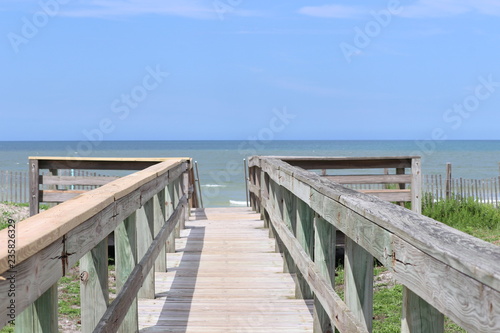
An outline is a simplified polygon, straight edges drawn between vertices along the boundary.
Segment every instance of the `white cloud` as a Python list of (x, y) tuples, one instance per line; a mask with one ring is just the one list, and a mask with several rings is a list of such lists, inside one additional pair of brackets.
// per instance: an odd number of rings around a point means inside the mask
[(328, 18), (358, 18), (369, 12), (366, 8), (357, 6), (331, 5), (324, 5), (320, 6), (309, 6), (303, 7), (298, 10), (298, 13), (310, 16)]
[[(409, 18), (434, 18), (454, 16), (469, 13), (477, 13), (485, 15), (489, 15), (500, 16), (500, 0), (418, 0), (406, 6), (406, 1), (399, 1), (402, 9), (398, 16)], [(312, 6), (303, 7), (298, 10), (298, 13), (310, 16), (329, 18), (358, 18), (369, 13), (372, 10), (378, 10), (372, 7), (350, 6), (331, 4), (330, 5)], [(383, 9), (381, 6), (379, 9)]]
[(422, 18), (445, 17), (469, 13), (477, 13), (487, 15), (493, 15), (497, 16), (500, 15), (500, 1), (494, 0), (418, 0), (413, 5), (403, 6), (400, 16), (412, 18)]
[(463, 3), (463, 1), (449, 0), (420, 0), (411, 5), (404, 6), (399, 15), (403, 17), (414, 18), (426, 18), (439, 17), (452, 16), (466, 13), (471, 10), (469, 6)]
[[(212, 2), (197, 0), (113, 0), (95, 0), (91, 1), (79, 1), (70, 6), (66, 6), (61, 14), (65, 16), (78, 17), (113, 18), (152, 14), (153, 15), (163, 15), (178, 16), (199, 19), (219, 19), (219, 14), (220, 8), (216, 8)], [(254, 16), (261, 14), (255, 12), (241, 9), (237, 7), (228, 7), (223, 9), (227, 11), (223, 15)]]

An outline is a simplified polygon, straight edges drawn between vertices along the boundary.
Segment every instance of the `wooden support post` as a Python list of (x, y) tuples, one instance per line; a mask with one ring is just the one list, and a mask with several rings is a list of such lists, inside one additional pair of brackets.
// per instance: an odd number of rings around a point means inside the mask
[[(396, 174), (399, 175), (404, 175), (405, 173), (405, 168), (396, 168)], [(399, 182), (398, 187), (400, 190), (404, 190), (406, 188), (406, 184), (404, 183), (400, 183)], [(400, 206), (404, 207), (405, 203), (404, 201), (400, 201), (399, 204)]]
[[(335, 260), (336, 238), (336, 228), (331, 224), (317, 215), (314, 220), (314, 261), (316, 267), (322, 276), (331, 286), (333, 289), (335, 282)], [(335, 330), (333, 323), (331, 323), (328, 315), (317, 299), (315, 297), (314, 304), (314, 333), (333, 333)]]
[(108, 277), (108, 239), (106, 236), (96, 247), (86, 254), (80, 260), (80, 265), (81, 279), (80, 283), (81, 311), (81, 327), (83, 333), (93, 332), (94, 328), (99, 322), (106, 310), (109, 302)]
[(257, 186), (258, 190), (258, 195), (256, 198), (256, 203), (255, 211), (258, 213), (262, 213), (263, 208), (262, 205), (262, 177), (263, 173), (261, 168), (256, 168), (255, 171), (255, 176), (254, 181), (255, 179), (255, 185)]
[[(182, 196), (182, 176), (179, 177), (179, 178), (175, 180), (174, 185), (175, 183), (175, 189), (174, 193), (175, 197), (174, 204), (174, 209), (176, 209)], [(171, 249), (174, 254), (175, 252), (175, 238), (179, 238), (180, 236), (180, 223), (177, 223), (175, 227), (175, 231), (172, 238), (173, 240), (173, 246)]]
[[(248, 181), (250, 185), (255, 185), (254, 176), (254, 171), (256, 167), (249, 167), (248, 173), (249, 172), (248, 176), (249, 180)], [(255, 210), (255, 201), (253, 192), (250, 192), (249, 198), (250, 206), (253, 209), (251, 210)]]
[(422, 185), (421, 162), (421, 158), (412, 158), (412, 165), (411, 169), (412, 173), (411, 188), (411, 201), (412, 211), (417, 212), (415, 213), (421, 214), (422, 206)]
[[(403, 285), (402, 325), (401, 330), (402, 333), (422, 333), (426, 332), (433, 333), (440, 333), (444, 332), (444, 317), (441, 313), (410, 290)], [(421, 192), (421, 175), (419, 178), (420, 170), (420, 160), (412, 159), (412, 210), (421, 215), (421, 200), (416, 199), (416, 202), (413, 201), (413, 188), (419, 189)], [(446, 195), (448, 199), (448, 184), (451, 185), (451, 164), (447, 162), (447, 171), (449, 166), (450, 174), (447, 173), (446, 188)]]
[(30, 196), (29, 200), (30, 210), (30, 217), (39, 213), (39, 167), (38, 160), (30, 160), (29, 164), (30, 168), (29, 171), (30, 175), (29, 178)]
[[(117, 293), (119, 293), (125, 283), (136, 265), (137, 261), (137, 239), (136, 216), (135, 212), (117, 226), (114, 233), (115, 237), (116, 275), (116, 285)], [(118, 332), (123, 333), (133, 333), (138, 332), (138, 317), (137, 298), (135, 298), (124, 319), (120, 327)]]
[[(175, 184), (173, 180), (172, 182), (168, 184), (166, 192), (167, 212), (166, 218), (167, 220), (171, 216), (175, 209), (177, 204), (175, 200)], [(166, 252), (169, 253), (175, 253), (175, 232), (173, 232), (168, 236), (166, 244)]]
[[(137, 253), (138, 261), (141, 260), (148, 250), (154, 239), (154, 218), (153, 199), (149, 199), (142, 207), (137, 210), (136, 222), (137, 234)], [(138, 294), (138, 298), (144, 298), (155, 299), (155, 290), (154, 275), (155, 271), (153, 267), (146, 277)]]
[(58, 293), (57, 284), (54, 284), (31, 305), (26, 308), (16, 319), (15, 324), (15, 333), (49, 333), (58, 332), (58, 306), (57, 299)]
[[(280, 186), (276, 184), (277, 189), (279, 187), (277, 198), (277, 204), (282, 206), (282, 216), (283, 220), (291, 232), (295, 229), (296, 221), (297, 216), (295, 206), (296, 201), (289, 191)], [(297, 272), (296, 266), (291, 256), (288, 251), (284, 248), (283, 254), (284, 264), (284, 272), (294, 274)], [(298, 285), (298, 281), (296, 276), (294, 276), (295, 283)]]
[(401, 333), (440, 333), (444, 332), (444, 316), (437, 310), (407, 288), (403, 286), (403, 312)]
[[(166, 196), (166, 221), (171, 216), (175, 208), (174, 203), (174, 197), (175, 199), (174, 191), (173, 182), (172, 182), (168, 184), (165, 192)], [(175, 236), (173, 233), (167, 238), (166, 247), (166, 252), (168, 253), (172, 253), (175, 249)]]
[[(312, 210), (306, 203), (294, 196), (296, 203), (297, 214), (295, 235), (302, 247), (302, 248), (311, 259), (314, 260), (314, 215)], [(296, 290), (299, 294), (295, 293), (297, 298), (309, 299), (313, 299), (314, 295), (310, 287), (301, 272), (297, 271), (299, 286)]]
[[(45, 333), (58, 332), (58, 288), (56, 283), (44, 293), (32, 304), (25, 309), (16, 319), (15, 332)], [(29, 180), (30, 192), (30, 217), (39, 213), (39, 167), (38, 160), (30, 160), (29, 168), (30, 174)]]
[(264, 221), (264, 228), (268, 228), (269, 238), (275, 238), (276, 235), (275, 234), (274, 229), (271, 222), (270, 223), (270, 218), (267, 212), (264, 208), (263, 210), (263, 216), (262, 220)]
[(361, 322), (365, 324), (366, 329), (370, 332), (372, 331), (373, 309), (373, 294), (374, 260), (372, 255), (350, 238), (346, 237), (345, 254), (345, 268), (344, 272), (345, 282), (345, 302), (355, 316)]
[[(186, 229), (185, 228), (185, 222), (189, 220), (189, 217), (191, 213), (191, 205), (187, 204), (185, 211), (185, 218), (180, 220), (179, 227), (179, 236), (177, 237), (180, 237), (180, 230)], [(189, 178), (189, 174), (187, 170), (183, 175), (183, 195), (185, 194), (188, 198), (189, 196), (189, 189), (190, 185)]]
[[(165, 190), (160, 191), (160, 192), (153, 196), (154, 212), (154, 232), (155, 238), (165, 223), (166, 219), (165, 202)], [(155, 272), (166, 272), (167, 268), (166, 257), (166, 247), (163, 247), (160, 251), (160, 253), (157, 258), (155, 262)]]
[(448, 162), (447, 164), (446, 162), (446, 189), (445, 191), (446, 199), (450, 199), (451, 195), (451, 190), (452, 168), (452, 164)]

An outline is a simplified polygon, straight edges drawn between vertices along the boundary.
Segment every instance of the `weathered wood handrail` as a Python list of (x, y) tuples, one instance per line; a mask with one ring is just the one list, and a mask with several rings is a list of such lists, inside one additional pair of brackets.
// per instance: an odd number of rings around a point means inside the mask
[[(147, 168), (118, 179), (99, 188), (82, 194), (48, 210), (15, 224), (14, 238), (8, 229), (0, 231), (0, 244), (10, 244), (9, 239), (15, 241), (15, 264), (7, 251), (0, 251), (0, 275), (7, 279), (0, 282), (0, 328), (12, 320), (9, 304), (14, 303), (14, 315), (18, 315), (48, 290), (83, 257), (99, 248), (102, 241), (128, 218), (141, 210), (144, 217), (137, 216), (137, 234), (137, 251), (137, 260), (134, 268), (125, 274), (127, 280), (119, 295), (123, 299), (134, 298), (137, 293), (135, 287), (130, 290), (129, 285), (141, 286), (162, 248), (164, 254), (165, 242), (172, 232), (182, 226), (189, 211), (188, 203), (190, 183), (191, 160), (186, 158), (160, 160), (150, 164)], [(115, 331), (119, 328), (116, 323), (124, 319), (127, 312), (105, 312), (115, 322), (100, 322), (98, 331)], [(90, 282), (102, 278), (90, 255), (90, 269), (82, 279)], [(126, 309), (131, 304), (127, 301), (121, 304), (115, 303), (108, 309)], [(173, 205), (165, 215), (165, 192), (167, 192)], [(149, 241), (141, 241), (141, 234), (152, 232)], [(118, 162), (114, 161), (109, 166), (120, 168)], [(135, 169), (129, 165), (121, 169)], [(95, 300), (96, 308), (99, 304), (99, 300)], [(8, 281), (12, 275), (15, 281)], [(85, 307), (92, 309), (91, 303)], [(75, 166), (78, 161), (71, 160)], [(107, 256), (104, 261), (107, 267)], [(97, 322), (102, 314), (98, 314)], [(14, 287), (13, 293), (8, 292)], [(135, 293), (132, 298), (130, 291)], [(131, 332), (136, 330), (131, 326)], [(86, 322), (87, 332), (89, 326)], [(42, 327), (42, 331), (48, 331)]]
[[(371, 332), (373, 297), (373, 257), (379, 260), (393, 275), (395, 279), (420, 298), (421, 304), (414, 304), (412, 300), (403, 314), (402, 332), (441, 332), (442, 320), (433, 311), (418, 313), (423, 309), (436, 309), (470, 332), (500, 332), (500, 248), (404, 208), (365, 194), (350, 190), (310, 172), (291, 165), (277, 158), (253, 156), (249, 161), (251, 206), (261, 212), (286, 259), (289, 271), (297, 273), (299, 285), (303, 295), (315, 295), (317, 302), (315, 312), (318, 318), (323, 315), (342, 332)], [(333, 289), (334, 261), (332, 257), (335, 229), (342, 231), (346, 236), (345, 280), (345, 302), (340, 299)], [(326, 327), (324, 319), (315, 329), (319, 332)], [(310, 166), (306, 160), (303, 165)], [(315, 167), (321, 164), (315, 161)], [(346, 168), (350, 163), (345, 161)]]
[[(421, 199), (420, 195), (421, 189), (421, 160), (419, 156), (378, 157), (324, 157), (312, 156), (308, 157), (300, 156), (283, 156), (281, 157), (273, 157), (281, 160), (293, 166), (299, 167), (308, 170), (322, 170), (321, 176), (340, 184), (348, 184), (352, 185), (361, 184), (368, 185), (395, 184), (399, 185), (397, 189), (382, 189), (370, 187), (357, 190), (376, 196), (381, 199), (387, 201), (404, 203), (405, 202), (412, 202), (413, 207), (421, 207)], [(395, 169), (395, 174), (355, 174), (351, 175), (339, 174), (335, 175), (327, 174), (327, 171), (344, 170), (363, 170), (383, 169), (387, 172), (391, 169)], [(410, 174), (405, 174), (406, 169), (410, 169)], [(406, 189), (408, 184), (411, 189)]]

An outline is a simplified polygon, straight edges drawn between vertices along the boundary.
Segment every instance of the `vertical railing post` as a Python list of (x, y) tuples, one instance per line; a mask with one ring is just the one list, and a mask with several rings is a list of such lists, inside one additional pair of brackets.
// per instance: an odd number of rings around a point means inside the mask
[[(46, 333), (58, 332), (58, 289), (56, 283), (44, 293), (32, 304), (25, 309), (16, 319), (15, 332)], [(29, 180), (30, 188), (30, 217), (39, 213), (39, 165), (36, 159), (29, 160), (30, 176)]]
[[(296, 202), (296, 228), (294, 234), (302, 248), (311, 259), (314, 260), (314, 215), (312, 209), (303, 201), (298, 198), (292, 193)], [(300, 292), (301, 293), (295, 296), (305, 299), (313, 299), (314, 295), (309, 285), (301, 272), (297, 270), (296, 274), (298, 278)]]
[[(140, 261), (146, 253), (153, 242), (154, 236), (154, 209), (153, 198), (149, 199), (142, 207), (137, 210), (136, 216), (137, 238), (137, 253), (138, 261)], [(155, 288), (154, 277), (155, 269), (153, 267), (146, 277), (141, 288), (138, 293), (138, 298), (144, 298), (155, 299)]]
[(373, 293), (374, 263), (373, 256), (353, 240), (347, 237), (345, 239), (345, 261), (344, 265), (345, 291), (345, 300), (346, 304), (360, 322), (364, 323), (367, 330), (372, 332), (373, 308)]
[[(396, 168), (396, 174), (399, 175), (404, 175), (405, 173), (405, 168)], [(406, 188), (406, 184), (404, 183), (400, 183), (399, 182), (398, 187), (400, 190), (404, 190)], [(400, 201), (402, 202), (399, 202), (399, 205), (404, 207), (405, 202), (404, 201)]]
[(34, 159), (29, 159), (29, 191), (30, 195), (29, 197), (30, 213), (30, 217), (39, 213), (39, 167), (38, 160)]
[(33, 303), (24, 310), (20, 315), (16, 317), (15, 326), (15, 332), (24, 333), (30, 332), (31, 333), (49, 333), (58, 332), (58, 305), (57, 301), (58, 295), (57, 284), (54, 284)]
[[(440, 333), (444, 332), (444, 316), (437, 310), (414, 293), (409, 289), (403, 286), (402, 324), (401, 333)], [(420, 158), (414, 158), (412, 161), (412, 211), (421, 214), (422, 209), (421, 194), (421, 173)], [(446, 186), (446, 195), (448, 198), (448, 183), (448, 177), (447, 175)]]
[[(189, 201), (189, 190), (190, 186), (189, 179), (189, 171), (185, 171), (183, 175), (182, 182), (183, 180), (182, 187), (182, 196), (185, 195), (187, 196)], [(191, 205), (188, 203), (185, 210), (184, 218), (180, 220), (179, 225), (179, 236), (177, 237), (180, 237), (180, 230), (185, 229), (185, 222), (189, 220), (189, 218), (191, 210)]]
[[(292, 197), (288, 190), (275, 183), (275, 189), (277, 189), (276, 204), (282, 207), (282, 211), (281, 216), (285, 224), (291, 232), (293, 230), (296, 223), (295, 200), (292, 200)], [(283, 248), (284, 270), (285, 273), (296, 274), (296, 266), (289, 252), (286, 248)], [(296, 286), (298, 285), (296, 275), (294, 278)]]
[[(257, 166), (253, 166), (249, 168), (249, 182), (252, 186), (256, 186), (255, 175)], [(250, 206), (255, 212), (256, 210), (256, 196), (254, 192), (250, 192)]]
[[(331, 224), (317, 215), (314, 219), (314, 258), (315, 266), (321, 275), (330, 285), (333, 289), (335, 284), (335, 265), (336, 243), (336, 228)], [(333, 333), (335, 330), (333, 323), (331, 323), (328, 315), (317, 299), (315, 297), (314, 306), (314, 333)]]
[[(182, 196), (182, 176), (181, 174), (174, 182), (174, 203), (173, 207), (175, 210), (178, 206), (180, 202), (180, 200)], [(180, 225), (178, 222), (175, 227), (174, 232), (172, 235), (172, 244), (170, 249), (172, 253), (175, 253), (175, 238), (181, 237), (180, 236)]]
[(403, 286), (403, 305), (402, 326), (401, 333), (440, 333), (444, 332), (444, 315), (437, 310), (409, 289)]
[[(169, 180), (169, 184), (168, 184), (165, 192), (166, 196), (167, 209), (166, 212), (166, 221), (171, 216), (176, 207), (175, 196), (174, 181), (176, 180)], [(173, 232), (168, 236), (166, 244), (166, 251), (167, 253), (171, 253), (175, 252), (175, 233)]]
[[(118, 294), (137, 264), (137, 239), (136, 216), (136, 212), (135, 212), (127, 218), (121, 223), (117, 227), (114, 232), (115, 238), (116, 276), (116, 288)], [(135, 298), (126, 315), (119, 329), (118, 333), (134, 333), (138, 332), (138, 317), (137, 298)]]
[(421, 163), (421, 159), (418, 157), (412, 158), (411, 167), (412, 176), (411, 181), (411, 201), (412, 211), (417, 212), (415, 213), (421, 214), (422, 204), (422, 184)]
[(81, 327), (83, 333), (93, 332), (95, 327), (105, 312), (109, 302), (108, 277), (108, 238), (106, 237), (98, 245), (80, 259), (80, 265), (81, 279), (80, 283), (81, 313)]
[[(165, 191), (164, 189), (153, 196), (154, 224), (154, 232), (155, 238), (165, 223), (166, 219), (165, 200)], [(155, 272), (166, 272), (167, 268), (166, 255), (166, 247), (164, 246), (161, 250), (155, 262)]]

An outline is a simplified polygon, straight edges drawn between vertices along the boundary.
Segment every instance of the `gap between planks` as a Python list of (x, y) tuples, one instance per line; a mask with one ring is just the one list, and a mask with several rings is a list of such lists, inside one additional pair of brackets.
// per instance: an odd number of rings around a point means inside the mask
[(240, 332), (298, 332), (311, 333), (313, 324), (312, 315), (312, 301), (295, 299), (295, 286), (292, 275), (283, 272), (283, 261), (280, 254), (274, 252), (275, 247), (274, 240), (268, 237), (268, 230), (264, 228), (259, 214), (253, 213), (249, 207), (195, 209), (176, 243), (177, 252), (167, 254), (168, 272), (156, 272), (156, 300), (139, 299), (139, 320), (140, 332), (146, 333), (163, 332), (181, 333)]

